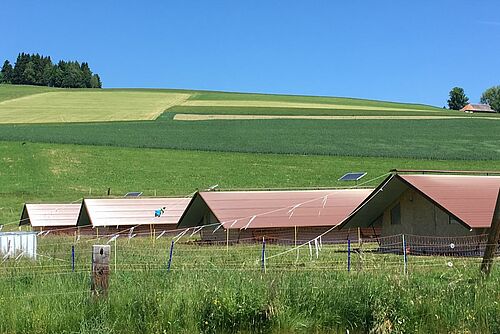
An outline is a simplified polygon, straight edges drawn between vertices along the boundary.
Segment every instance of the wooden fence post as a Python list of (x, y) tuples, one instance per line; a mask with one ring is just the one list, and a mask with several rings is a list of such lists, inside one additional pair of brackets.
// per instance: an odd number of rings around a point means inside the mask
[(481, 271), (487, 278), (490, 273), (497, 248), (498, 243), (500, 236), (500, 188), (494, 213), (492, 224), (490, 228), (489, 232), (482, 262), (481, 267)]
[(92, 254), (92, 272), (91, 289), (92, 295), (96, 297), (103, 296), (107, 296), (108, 289), (109, 285), (109, 267), (110, 249), (110, 245), (93, 245)]

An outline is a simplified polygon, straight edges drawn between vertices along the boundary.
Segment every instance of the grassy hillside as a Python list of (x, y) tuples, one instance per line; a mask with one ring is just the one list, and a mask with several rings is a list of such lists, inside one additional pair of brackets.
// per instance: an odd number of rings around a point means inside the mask
[[(37, 144), (14, 142), (0, 142), (0, 220), (1, 224), (14, 221), (20, 217), (23, 202), (71, 202), (87, 196), (104, 196), (109, 186), (113, 195), (121, 196), (129, 191), (143, 191), (145, 195), (187, 195), (198, 189), (204, 189), (217, 183), (222, 188), (275, 188), (353, 186), (353, 183), (341, 183), (336, 180), (347, 171), (368, 171), (367, 180), (383, 175), (393, 168), (489, 170), (498, 168), (499, 161), (454, 161), (381, 158), (286, 155), (231, 153), (213, 153), (209, 152), (89, 146), (79, 145)], [(367, 185), (376, 186), (380, 178)]]
[[(55, 122), (51, 124), (0, 124), (0, 220), (6, 230), (16, 230), (23, 202), (78, 202), (84, 197), (102, 197), (110, 187), (112, 196), (121, 196), (130, 191), (143, 191), (145, 195), (169, 195), (184, 196), (218, 183), (221, 189), (248, 188), (285, 188), (355, 186), (336, 180), (347, 171), (367, 171), (365, 186), (376, 186), (392, 168), (478, 170), (494, 170), (500, 167), (498, 119), (456, 118), (457, 113), (427, 106), (353, 99), (165, 90), (58, 90), (36, 87), (0, 86), (0, 122)], [(479, 278), (477, 259), (408, 256), (409, 276), (402, 276), (402, 259), (400, 255), (364, 252), (363, 258), (353, 252), (351, 273), (346, 272), (345, 246), (325, 246), (316, 260), (307, 249), (267, 260), (267, 274), (260, 273), (260, 246), (238, 245), (230, 248), (177, 243), (174, 252), (172, 271), (165, 271), (170, 238), (117, 238), (116, 267), (112, 265), (109, 298), (99, 301), (89, 295), (89, 250), (91, 244), (108, 242), (109, 238), (76, 240), (52, 235), (39, 237), (39, 257), (37, 261), (11, 259), (0, 262), (0, 332), (162, 333), (305, 332), (356, 332), (496, 333), (500, 331), (499, 312), (499, 268), (495, 265), (490, 281)], [(386, 116), (401, 115), (448, 115), (451, 119), (433, 120), (253, 120), (175, 121), (175, 113), (193, 114)], [(134, 117), (150, 118), (163, 112), (157, 120), (117, 122), (112, 120)], [(276, 255), (288, 248), (268, 244), (267, 255)], [(71, 270), (71, 244), (76, 246), (76, 271)], [(70, 123), (77, 120), (104, 120), (108, 122)], [(188, 103), (170, 98), (181, 95)]]
[[(85, 90), (53, 89), (38, 87), (7, 86), (0, 86), (0, 94), (4, 100), (0, 105), (0, 123), (54, 123), (38, 124), (0, 125), (0, 140), (58, 143), (216, 151), (295, 154), (312, 154), (346, 156), (399, 157), (435, 159), (500, 159), (498, 122), (500, 115), (480, 114), (471, 115), (424, 105), (345, 98), (188, 91), (139, 89)], [(232, 118), (242, 115), (250, 115), (251, 120), (178, 121), (180, 117), (193, 114)], [(257, 119), (262, 115), (300, 116), (305, 119), (286, 120)], [(341, 119), (306, 119), (313, 116), (327, 116)], [(139, 120), (135, 122), (116, 122), (119, 120)], [(376, 119), (362, 119), (365, 115)]]
[(316, 96), (292, 95), (268, 94), (238, 93), (224, 92), (195, 92), (189, 100), (198, 101), (262, 101), (277, 102), (300, 103), (333, 104), (356, 106), (379, 107), (407, 109), (425, 109), (438, 111), (442, 109), (435, 107), (421, 104), (403, 103), (352, 98), (338, 97)]
[(443, 110), (429, 106), (345, 98), (252, 94), (171, 90), (131, 89), (94, 90), (86, 89), (56, 89), (44, 87), (0, 85), (0, 123), (39, 123), (62, 122), (82, 122), (132, 120), (148, 120), (156, 118), (162, 112), (173, 107), (182, 107), (185, 113), (191, 109), (195, 112), (202, 110), (216, 113), (219, 108), (223, 109), (228, 107), (239, 108), (249, 108), (248, 113), (255, 109), (271, 114), (283, 112), (283, 109), (292, 109), (292, 113), (302, 112), (305, 116), (313, 112), (329, 112), (347, 110), (358, 112), (440, 112)]

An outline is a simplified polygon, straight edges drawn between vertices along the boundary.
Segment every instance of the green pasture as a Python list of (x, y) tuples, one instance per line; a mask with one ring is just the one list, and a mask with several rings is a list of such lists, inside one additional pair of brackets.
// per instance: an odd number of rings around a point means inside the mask
[[(89, 239), (85, 237), (76, 242), (72, 237), (39, 237), (39, 255), (37, 261), (8, 259), (0, 264), (0, 306), (2, 317), (0, 333), (94, 333), (98, 332), (117, 333), (344, 333), (494, 333), (499, 332), (500, 270), (495, 266), (489, 281), (479, 277), (478, 259), (409, 256), (409, 271), (407, 276), (403, 274), (401, 255), (366, 254), (363, 260), (353, 253), (351, 273), (347, 273), (347, 254), (340, 249), (346, 245), (330, 246), (325, 244), (317, 257), (311, 258), (308, 251), (300, 253), (298, 259), (293, 251), (293, 259), (276, 257), (267, 261), (267, 271), (263, 273), (260, 266), (261, 245), (231, 245), (228, 250), (223, 246), (202, 246), (180, 242), (175, 244), (170, 273), (167, 267), (170, 238), (151, 239), (147, 237), (129, 239), (125, 236), (117, 238), (115, 259), (115, 243), (111, 242), (109, 297), (95, 298), (90, 295), (90, 253), (92, 244), (104, 244), (109, 239)], [(268, 246), (269, 255), (289, 250), (289, 246)], [(75, 272), (71, 268), (71, 245), (75, 245)]]
[(437, 111), (441, 111), (443, 109), (432, 106), (420, 104), (402, 103), (353, 98), (318, 96), (291, 95), (269, 94), (241, 93), (221, 92), (196, 92), (190, 97), (189, 101), (257, 101), (280, 102), (299, 103), (336, 104), (340, 105), (361, 106), (385, 108), (412, 109), (424, 109)]
[(26, 202), (66, 202), (77, 201), (83, 197), (104, 196), (110, 186), (112, 195), (121, 196), (130, 191), (143, 191), (145, 196), (160, 195), (186, 196), (197, 189), (205, 189), (217, 183), (222, 189), (249, 188), (285, 188), (355, 186), (351, 183), (341, 183), (336, 180), (347, 171), (367, 171), (366, 180), (378, 178), (365, 186), (376, 186), (381, 180), (380, 176), (395, 168), (475, 170), (487, 170), (498, 169), (499, 160), (466, 161), (454, 160), (427, 160), (400, 158), (353, 157), (287, 155), (190, 151), (157, 149), (29, 143), (13, 142), (0, 142), (0, 224), (15, 222), (4, 228), (14, 228), (21, 214), (22, 204)]
[(190, 100), (182, 103), (183, 106), (204, 107), (251, 107), (274, 108), (290, 108), (313, 109), (334, 109), (359, 110), (374, 111), (385, 110), (398, 112), (415, 111), (434, 113), (440, 113), (442, 110), (429, 110), (428, 108), (420, 109), (409, 109), (405, 108), (367, 105), (337, 104), (315, 103), (303, 103), (279, 101), (267, 101), (249, 100), (245, 101), (235, 100)]

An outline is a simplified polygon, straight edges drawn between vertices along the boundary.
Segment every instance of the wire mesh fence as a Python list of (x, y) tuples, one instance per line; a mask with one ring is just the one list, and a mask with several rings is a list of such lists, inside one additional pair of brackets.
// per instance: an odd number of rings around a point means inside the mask
[(25, 259), (22, 254), (10, 253), (3, 255), (0, 265), (0, 278), (17, 274), (48, 274), (52, 273), (89, 272), (91, 265), (90, 250), (93, 244), (111, 244), (111, 271), (144, 270), (171, 270), (227, 270), (258, 271), (289, 270), (376, 271), (414, 272), (431, 267), (440, 267), (444, 270), (458, 264), (471, 265), (480, 263), (487, 241), (487, 235), (460, 237), (438, 237), (407, 235), (379, 236), (373, 231), (333, 231), (323, 230), (309, 231), (298, 238), (297, 230), (278, 229), (267, 233), (264, 229), (239, 234), (237, 238), (229, 238), (218, 240), (203, 238), (203, 232), (194, 230), (168, 231), (153, 235), (147, 231), (140, 234), (127, 233), (96, 236), (56, 236), (39, 238), (36, 261)]

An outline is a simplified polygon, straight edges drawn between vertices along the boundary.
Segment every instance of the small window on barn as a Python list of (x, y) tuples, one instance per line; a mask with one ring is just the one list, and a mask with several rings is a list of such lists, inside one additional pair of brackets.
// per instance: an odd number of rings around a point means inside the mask
[(391, 223), (392, 225), (396, 225), (401, 224), (401, 216), (400, 205), (399, 203), (393, 207), (390, 212), (391, 219)]
[(456, 219), (451, 216), (449, 216), (449, 224), (459, 224), (459, 223)]

